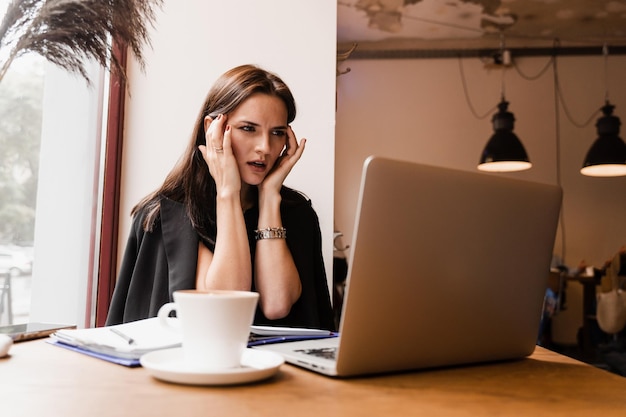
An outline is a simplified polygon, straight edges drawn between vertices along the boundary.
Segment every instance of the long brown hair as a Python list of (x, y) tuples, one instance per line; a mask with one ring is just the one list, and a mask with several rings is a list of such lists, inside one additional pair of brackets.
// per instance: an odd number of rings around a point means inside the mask
[(242, 65), (229, 70), (219, 77), (208, 93), (196, 121), (191, 139), (184, 153), (165, 179), (161, 187), (141, 200), (132, 210), (132, 216), (141, 211), (145, 212), (143, 227), (146, 231), (151, 231), (160, 212), (160, 200), (164, 197), (184, 204), (194, 229), (203, 240), (214, 243), (216, 234), (216, 185), (198, 147), (206, 142), (204, 127), (204, 120), (207, 115), (227, 114), (235, 109), (245, 100), (255, 93), (262, 93), (280, 98), (286, 106), (288, 124), (295, 120), (296, 110), (295, 101), (287, 85), (276, 75), (253, 65)]

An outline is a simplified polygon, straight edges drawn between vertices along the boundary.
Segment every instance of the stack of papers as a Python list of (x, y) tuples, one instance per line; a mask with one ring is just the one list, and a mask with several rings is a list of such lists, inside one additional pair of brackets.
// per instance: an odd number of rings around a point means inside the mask
[(161, 326), (158, 317), (112, 326), (83, 329), (65, 329), (57, 331), (51, 335), (53, 343), (106, 360), (128, 366), (138, 366), (140, 357), (146, 353), (157, 350), (177, 347), (181, 346), (181, 334), (171, 331)]
[[(50, 343), (75, 351), (122, 365), (129, 366), (140, 366), (139, 360), (142, 355), (156, 350), (180, 347), (182, 343), (181, 335), (177, 332), (169, 330), (160, 325), (159, 318), (150, 318), (118, 325), (84, 329), (61, 329), (50, 335)], [(248, 346), (254, 346), (264, 344), (307, 339), (334, 337), (338, 334), (326, 330), (286, 327), (262, 326), (252, 325)]]

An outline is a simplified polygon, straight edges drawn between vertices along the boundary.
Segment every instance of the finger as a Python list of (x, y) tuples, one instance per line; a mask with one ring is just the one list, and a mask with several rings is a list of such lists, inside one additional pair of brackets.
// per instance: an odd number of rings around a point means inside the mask
[(290, 125), (288, 128), (287, 137), (287, 141), (286, 145), (285, 152), (284, 151), (285, 156), (289, 156), (293, 154), (295, 149), (296, 151), (298, 147), (298, 145), (295, 133), (291, 127)]
[(218, 114), (215, 118), (208, 116), (205, 117), (205, 135), (207, 148), (217, 152), (221, 151), (223, 148), (223, 143), (224, 127), (226, 120), (226, 116), (222, 114)]
[(216, 119), (214, 119), (209, 116), (205, 116), (204, 120), (205, 142), (206, 147), (209, 148), (211, 147), (213, 133), (215, 129), (217, 124), (213, 121)]
[(293, 156), (297, 162), (298, 159), (299, 160), (302, 155), (304, 151), (307, 140), (304, 138), (302, 138), (299, 145), (296, 149)]
[(232, 129), (230, 125), (226, 125), (223, 136), (222, 148), (223, 146), (224, 150), (228, 149), (229, 151), (233, 148), (231, 148), (232, 133)]

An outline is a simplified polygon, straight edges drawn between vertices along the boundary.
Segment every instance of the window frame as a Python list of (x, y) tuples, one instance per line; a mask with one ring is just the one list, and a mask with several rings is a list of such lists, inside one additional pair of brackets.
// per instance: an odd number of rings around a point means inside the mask
[[(124, 77), (112, 70), (110, 77), (108, 96), (108, 112), (106, 120), (106, 146), (104, 158), (101, 220), (99, 254), (97, 273), (95, 323), (97, 327), (104, 326), (108, 312), (115, 285), (117, 271), (120, 197), (124, 127), (126, 84)], [(112, 52), (125, 72), (127, 66), (127, 46), (114, 40), (112, 47)]]

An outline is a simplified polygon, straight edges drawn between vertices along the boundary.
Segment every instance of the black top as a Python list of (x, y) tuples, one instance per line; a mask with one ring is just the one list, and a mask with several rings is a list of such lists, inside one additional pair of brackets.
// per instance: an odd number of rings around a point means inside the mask
[[(134, 216), (132, 225), (105, 325), (112, 325), (156, 316), (161, 305), (173, 300), (172, 295), (175, 290), (195, 288), (198, 245), (200, 240), (192, 226), (183, 204), (162, 197), (160, 213), (151, 232), (146, 232), (142, 226), (145, 213), (140, 211)], [(317, 328), (335, 330), (321, 247), (321, 235), (318, 218), (308, 199), (293, 190), (283, 187), (281, 210), (283, 225), (287, 230), (287, 243), (300, 276), (302, 291), (300, 297), (284, 319), (268, 320), (258, 307), (254, 321), (258, 325), (266, 325)], [(259, 213), (256, 207), (244, 213), (253, 264), (256, 244), (254, 231), (257, 227)], [(255, 290), (253, 277), (251, 291)]]

